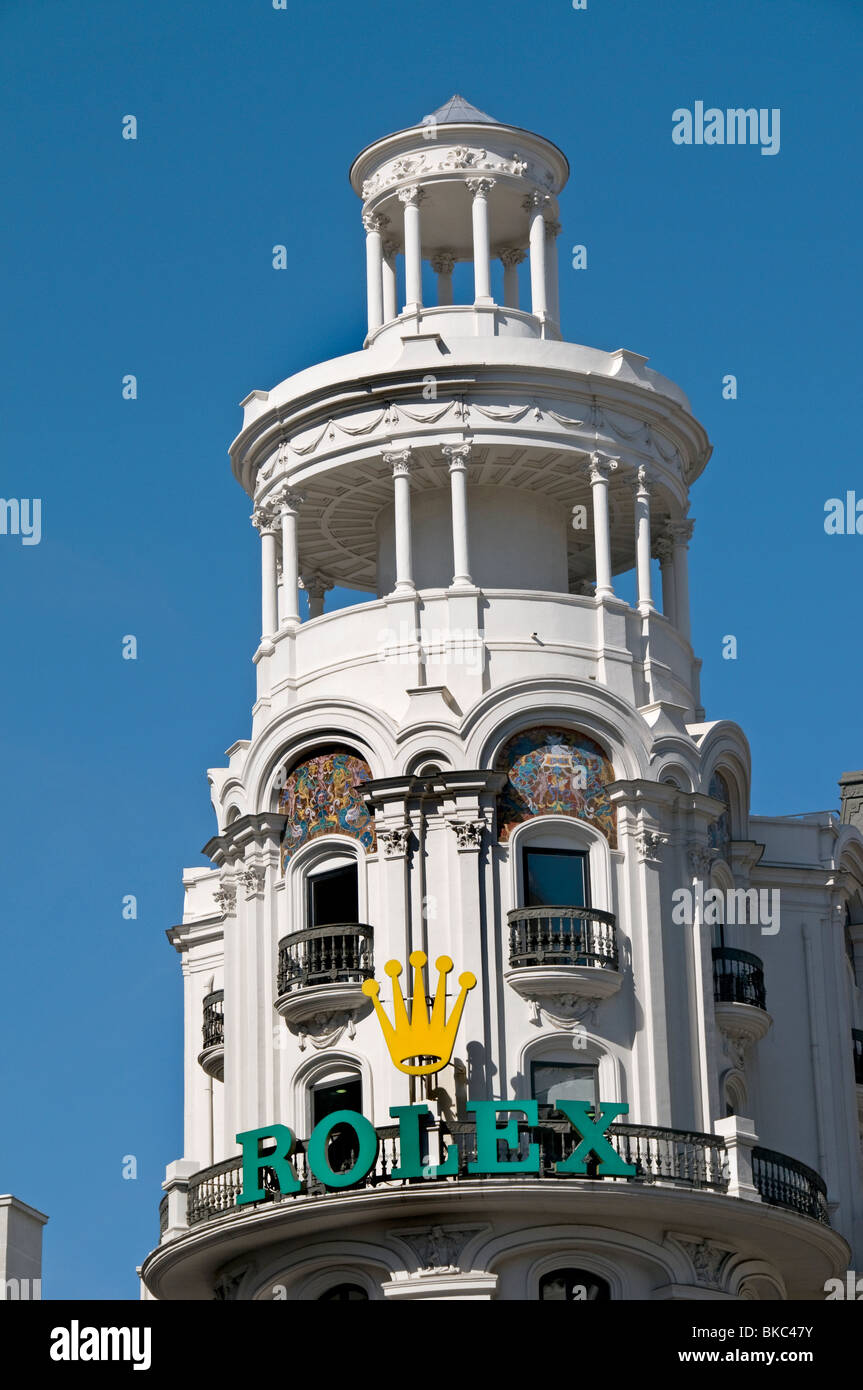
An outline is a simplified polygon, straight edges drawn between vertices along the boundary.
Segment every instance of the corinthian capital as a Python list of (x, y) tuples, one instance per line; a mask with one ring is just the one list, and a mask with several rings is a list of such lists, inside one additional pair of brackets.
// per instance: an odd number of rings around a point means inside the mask
[(672, 538), (668, 534), (663, 534), (656, 538), (653, 547), (653, 555), (662, 563), (666, 563), (672, 559), (674, 547)]
[(436, 274), (451, 274), (453, 270), (455, 262), (455, 254), (450, 251), (442, 250), (435, 253), (430, 260), (431, 267)]
[(506, 269), (518, 266), (526, 259), (526, 251), (520, 248), (504, 248), (499, 253), (499, 258)]
[(442, 452), (448, 460), (450, 472), (466, 470), (471, 454), (471, 444), (460, 444), (456, 445), (442, 445)]
[(395, 449), (383, 450), (381, 456), (385, 464), (390, 465), (392, 469), (393, 477), (402, 476), (409, 476), (411, 463), (411, 448)]
[(367, 233), (377, 232), (378, 233), (382, 232), (385, 227), (389, 225), (389, 218), (382, 214), (370, 212), (363, 212), (362, 217), (363, 224)]
[(695, 520), (690, 518), (686, 518), (679, 521), (673, 521), (668, 523), (667, 530), (674, 540), (679, 543), (688, 544), (692, 537), (694, 529)]
[(274, 505), (272, 499), (267, 499), (267, 501), (256, 505), (250, 519), (260, 535), (277, 531), (279, 524), (279, 506)]
[(305, 502), (305, 495), (299, 491), (289, 488), (285, 488), (278, 496), (276, 500), (280, 516), (284, 512), (297, 513)]
[(421, 186), (417, 184), (401, 188), (398, 193), (398, 197), (402, 204), (416, 206), (426, 197), (426, 190)]
[(562, 225), (559, 221), (547, 219), (545, 225), (547, 238), (548, 237), (553, 240), (559, 235), (562, 229)]
[(589, 470), (589, 477), (592, 485), (601, 481), (608, 481), (610, 474), (617, 470), (619, 461), (597, 450), (590, 455)]
[(490, 178), (472, 178), (465, 181), (468, 189), (474, 198), (486, 198), (495, 184), (495, 180)]
[(522, 208), (526, 211), (530, 212), (544, 208), (550, 203), (550, 194), (542, 192), (539, 190), (535, 190), (523, 197), (522, 204)]

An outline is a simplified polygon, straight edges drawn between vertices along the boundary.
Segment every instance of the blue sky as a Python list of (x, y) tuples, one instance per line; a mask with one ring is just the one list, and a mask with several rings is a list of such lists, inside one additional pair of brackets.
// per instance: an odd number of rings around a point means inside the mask
[[(740, 721), (754, 749), (753, 809), (768, 814), (834, 807), (840, 772), (861, 766), (859, 596), (863, 537), (824, 535), (824, 501), (863, 485), (851, 397), (858, 385), (860, 192), (853, 159), (863, 16), (854, 0), (593, 0), (580, 12), (568, 0), (387, 3), (239, 0), (58, 3), (5, 0), (0, 11), (0, 73), (6, 214), (0, 234), (6, 323), (0, 391), (0, 496), (43, 499), (43, 539), (37, 547), (0, 535), (3, 768), (3, 968), (0, 974), (0, 1186), (46, 1211), (45, 1296), (136, 1298), (135, 1267), (154, 1244), (163, 1165), (181, 1153), (181, 992), (178, 962), (163, 933), (181, 914), (180, 873), (214, 831), (205, 774), (249, 728), (259, 611), (259, 548), (225, 452), (240, 425), (239, 400), (308, 364), (359, 347), (364, 331), (364, 248), (359, 205), (346, 181), (350, 159), (373, 138), (415, 122), (457, 91), (499, 119), (543, 132), (566, 150), (574, 172), (561, 200), (562, 245), (587, 244), (588, 271), (560, 267), (564, 330), (574, 342), (638, 351), (685, 388), (715, 447), (712, 461), (693, 493), (692, 602), (707, 716)], [(781, 150), (673, 145), (672, 111), (701, 99), (708, 105), (781, 108)], [(291, 269), (272, 270), (273, 244), (289, 246)], [(121, 400), (123, 374), (138, 376), (139, 399)], [(121, 639), (136, 634), (140, 659), (121, 660)], [(722, 637), (738, 637), (738, 661), (722, 661)], [(138, 141), (121, 139), (122, 116), (138, 118)], [(738, 376), (739, 399), (722, 400), (724, 374)], [(123, 920), (121, 899), (138, 896), (138, 920)], [(127, 1154), (137, 1157), (137, 1181), (121, 1178)]]

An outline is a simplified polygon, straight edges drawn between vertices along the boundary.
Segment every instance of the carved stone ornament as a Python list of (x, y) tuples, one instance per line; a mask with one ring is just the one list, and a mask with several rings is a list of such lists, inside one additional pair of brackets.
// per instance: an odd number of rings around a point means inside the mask
[(574, 994), (568, 995), (555, 994), (546, 996), (538, 996), (528, 1000), (530, 1021), (538, 1025), (543, 1022), (543, 1014), (554, 1027), (561, 1031), (572, 1033), (581, 1032), (594, 1021), (598, 1001), (594, 999), (587, 999)]
[(391, 828), (378, 828), (377, 833), (378, 842), (383, 845), (385, 858), (391, 858), (405, 855), (408, 850), (412, 833), (410, 826)]
[(236, 908), (237, 890), (234, 884), (223, 883), (216, 891), (214, 895), (215, 900), (221, 912), (225, 915), (229, 915), (234, 913)]
[(678, 1243), (682, 1246), (692, 1263), (697, 1283), (705, 1287), (722, 1288), (721, 1268), (728, 1257), (728, 1251), (705, 1240), (694, 1242), (680, 1239)]
[(245, 890), (247, 900), (262, 894), (266, 878), (266, 870), (260, 866), (252, 866), (242, 871), (238, 876), (238, 881)]
[(661, 832), (645, 828), (641, 828), (637, 834), (636, 840), (639, 862), (655, 863), (661, 861), (661, 851), (669, 842), (669, 836)]
[(344, 1011), (336, 1013), (327, 1011), (316, 1014), (306, 1019), (292, 1031), (296, 1031), (300, 1050), (304, 1051), (309, 1042), (315, 1050), (331, 1048), (337, 1044), (346, 1028), (350, 1039), (354, 1038), (356, 1033), (354, 1011)]
[(695, 877), (705, 877), (709, 874), (712, 862), (716, 855), (716, 851), (711, 851), (706, 845), (694, 845), (689, 848), (687, 856), (691, 873)]
[(457, 1228), (434, 1225), (424, 1229), (396, 1232), (398, 1236), (407, 1243), (416, 1256), (420, 1274), (459, 1273), (459, 1256), (467, 1242), (481, 1227)]
[(734, 1069), (741, 1072), (745, 1071), (747, 1053), (749, 1046), (753, 1040), (751, 1034), (725, 1026), (719, 1025), (723, 1037), (726, 1053)]
[(456, 835), (457, 841), (457, 849), (462, 850), (480, 850), (482, 843), (482, 837), (485, 826), (485, 821), (481, 820), (466, 821), (451, 819), (448, 823)]

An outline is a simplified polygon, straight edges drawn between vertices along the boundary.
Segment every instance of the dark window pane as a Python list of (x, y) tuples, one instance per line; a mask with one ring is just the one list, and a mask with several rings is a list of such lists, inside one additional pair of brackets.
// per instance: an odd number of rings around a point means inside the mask
[(350, 923), (358, 921), (358, 886), (356, 865), (347, 865), (309, 878), (309, 927), (316, 927), (338, 923)]
[[(337, 1111), (348, 1110), (362, 1113), (362, 1084), (360, 1078), (347, 1078), (341, 1081), (316, 1087), (313, 1092), (313, 1126), (317, 1125), (321, 1120)], [(332, 1130), (328, 1145), (327, 1156), (331, 1169), (335, 1172), (343, 1172), (353, 1167), (358, 1155), (358, 1142), (354, 1128), (347, 1126), (338, 1126)]]
[(367, 1292), (360, 1286), (352, 1284), (340, 1284), (329, 1289), (319, 1296), (318, 1301), (370, 1301)]
[(604, 1279), (586, 1270), (575, 1268), (568, 1268), (553, 1271), (541, 1278), (539, 1288), (539, 1299), (543, 1301), (610, 1301), (610, 1287)]
[(593, 1065), (550, 1062), (533, 1062), (531, 1066), (531, 1084), (532, 1096), (541, 1104), (555, 1105), (558, 1099), (586, 1101), (595, 1108), (597, 1101), (597, 1069)]
[(587, 906), (586, 855), (578, 852), (525, 848), (523, 863), (525, 906)]

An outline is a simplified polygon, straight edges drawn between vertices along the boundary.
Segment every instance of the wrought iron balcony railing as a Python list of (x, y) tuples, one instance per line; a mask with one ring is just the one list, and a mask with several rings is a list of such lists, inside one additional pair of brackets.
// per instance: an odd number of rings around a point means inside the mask
[(863, 1030), (852, 1029), (852, 1041), (856, 1084), (863, 1085)]
[(341, 983), (359, 983), (373, 975), (373, 928), (365, 923), (342, 923), (308, 929), (288, 935), (279, 942), (277, 989), (279, 995), (317, 985)]
[(745, 951), (722, 947), (713, 949), (714, 1000), (718, 1002), (748, 1004), (766, 1010), (766, 994), (764, 982), (763, 963), (756, 955)]
[(203, 1047), (205, 1051), (210, 1048), (224, 1045), (224, 990), (219, 990), (206, 995), (203, 1001)]
[(588, 966), (617, 970), (619, 965), (614, 914), (584, 907), (557, 906), (522, 907), (508, 913), (510, 940), (510, 966), (514, 968), (529, 966)]
[(799, 1161), (768, 1149), (756, 1147), (752, 1150), (753, 1182), (766, 1203), (794, 1211), (829, 1225), (826, 1184), (817, 1172)]

